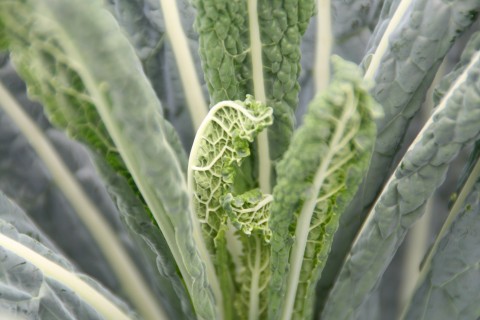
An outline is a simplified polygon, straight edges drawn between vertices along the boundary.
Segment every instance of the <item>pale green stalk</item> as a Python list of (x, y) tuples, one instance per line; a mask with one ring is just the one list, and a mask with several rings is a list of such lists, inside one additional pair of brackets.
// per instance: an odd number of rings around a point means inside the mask
[(314, 177), (313, 185), (298, 217), (295, 233), (295, 241), (290, 256), (290, 269), (288, 276), (286, 292), (281, 320), (289, 320), (293, 313), (293, 309), (304, 256), (312, 217), (318, 201), (318, 194), (328, 176), (329, 171), (333, 166), (332, 161), (338, 150), (344, 147), (344, 142), (352, 138), (346, 132), (347, 128), (346, 125), (356, 109), (357, 104), (354, 100), (353, 91), (348, 94), (348, 100), (337, 125), (331, 142), (329, 146), (329, 151), (324, 157)]
[(1, 106), (20, 129), (33, 148), (37, 153), (51, 173), (53, 178), (94, 238), (102, 251), (126, 293), (145, 319), (166, 319), (165, 313), (152, 295), (145, 282), (132, 261), (119, 242), (115, 234), (96, 207), (90, 200), (61, 159), (56, 151), (37, 126), (22, 109), (1, 83), (0, 85), (0, 98)]
[[(198, 217), (195, 214), (195, 209), (191, 206), (192, 219), (193, 223), (193, 236), (196, 242), (197, 243), (201, 244), (198, 249), (204, 261), (209, 267), (207, 268), (208, 278), (212, 280), (210, 284), (214, 291), (216, 296), (220, 297), (222, 299), (222, 295), (219, 280), (216, 274), (215, 269), (211, 260), (210, 255), (206, 247)], [(200, 143), (196, 140), (200, 140), (204, 135), (205, 131), (210, 123), (213, 119), (216, 111), (224, 106), (228, 106), (237, 110), (239, 107), (234, 101), (224, 101), (213, 106), (198, 129), (195, 139), (192, 146), (191, 155), (197, 155), (200, 151)], [(193, 173), (195, 157), (189, 157), (188, 170), (188, 189), (193, 198), (195, 189), (194, 185)], [(231, 233), (229, 239), (232, 246), (238, 248), (238, 241), (235, 240)], [(217, 305), (223, 306), (222, 300), (218, 301), (217, 300)], [(233, 225), (228, 228), (232, 230)]]
[[(257, 0), (248, 0), (249, 31), (250, 37), (250, 47), (251, 51), (254, 93), (255, 99), (265, 104), (267, 101), (264, 83), (263, 65), (262, 58), (262, 44), (261, 40), (257, 9)], [(257, 138), (258, 144), (259, 178), (259, 184), (260, 188), (264, 194), (270, 194), (272, 189), (270, 181), (271, 179), (271, 168), (268, 137), (268, 131), (266, 130), (259, 134)]]
[(430, 231), (430, 226), (432, 219), (434, 205), (433, 202), (433, 198), (430, 198), (427, 203), (424, 215), (416, 222), (411, 231), (407, 240), (407, 245), (406, 254), (402, 269), (402, 279), (399, 291), (399, 301), (400, 311), (406, 305), (414, 292), (416, 284), (419, 278), (419, 267), (428, 248), (428, 242)]
[(237, 230), (230, 221), (227, 221), (227, 230), (225, 235), (227, 243), (227, 248), (232, 258), (233, 262), (235, 266), (235, 273), (237, 274), (240, 272), (242, 263), (241, 261), (241, 257), (243, 254), (243, 246), (241, 242), (235, 234)]
[(260, 294), (259, 287), (260, 278), (261, 270), (260, 272), (261, 266), (261, 254), (260, 256), (261, 249), (261, 245), (259, 237), (254, 235), (255, 239), (255, 243), (256, 251), (254, 265), (252, 266), (252, 270), (256, 270), (256, 272), (252, 272), (252, 277), (251, 281), (249, 305), (249, 315), (248, 320), (255, 320), (259, 319), (259, 298)]
[(381, 60), (386, 52), (388, 48), (389, 38), (392, 33), (403, 19), (404, 16), (411, 4), (412, 4), (413, 0), (402, 0), (398, 6), (385, 31), (372, 57), (369, 65), (364, 75), (364, 79), (369, 80), (373, 80), (376, 73), (380, 65)]
[(208, 108), (204, 98), (193, 60), (181, 22), (179, 17), (177, 5), (175, 0), (160, 0), (160, 4), (162, 9), (166, 29), (166, 33), (170, 41), (178, 67), (181, 81), (184, 89), (184, 93), (195, 130), (199, 128), (208, 111)]
[(314, 70), (314, 75), (317, 92), (320, 91), (325, 90), (328, 85), (330, 76), (330, 57), (332, 45), (331, 9), (331, 5), (330, 0), (317, 0), (317, 26), (316, 49), (316, 60)]

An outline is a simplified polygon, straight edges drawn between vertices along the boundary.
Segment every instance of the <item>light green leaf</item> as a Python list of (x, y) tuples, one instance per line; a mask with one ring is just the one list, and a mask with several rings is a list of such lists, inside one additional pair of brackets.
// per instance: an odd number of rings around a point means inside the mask
[[(225, 318), (230, 320), (235, 312), (231, 300), (235, 300), (236, 289), (233, 262), (228, 251), (226, 234), (229, 228), (228, 220), (229, 216), (233, 224), (238, 226), (241, 232), (249, 236), (253, 230), (262, 228), (266, 230), (266, 221), (261, 207), (267, 206), (271, 197), (259, 195), (253, 199), (248, 199), (253, 192), (245, 189), (241, 175), (241, 168), (243, 160), (250, 156), (250, 145), (259, 132), (272, 123), (272, 109), (253, 99), (251, 95), (244, 101), (223, 101), (213, 107), (198, 130), (189, 159), (189, 189), (192, 196), (193, 207), (200, 223), (201, 235), (194, 234), (194, 237), (203, 237), (216, 268), (223, 296), (229, 298), (224, 300)], [(251, 214), (251, 221), (247, 220), (245, 211)], [(264, 223), (262, 227), (258, 227), (258, 222), (263, 219)], [(239, 315), (244, 314), (245, 310), (240, 308)], [(244, 281), (248, 281), (247, 276), (243, 276)]]
[(272, 274), (268, 317), (272, 319), (309, 319), (312, 315), (315, 284), (324, 266), (334, 234), (337, 228), (339, 216), (352, 197), (368, 165), (374, 142), (375, 130), (373, 115), (375, 104), (368, 93), (366, 84), (362, 82), (359, 69), (354, 65), (337, 58), (333, 62), (335, 70), (331, 85), (312, 102), (306, 115), (304, 125), (298, 129), (284, 158), (277, 166), (278, 182), (274, 190), (269, 225), (272, 231)]
[(463, 72), (455, 81), (409, 149), (385, 187), (358, 236), (331, 292), (322, 315), (324, 319), (348, 319), (355, 315), (362, 303), (375, 287), (402, 241), (408, 229), (421, 215), (427, 200), (444, 179), (448, 167), (463, 146), (477, 139), (480, 134), (480, 111), (478, 107), (480, 100), (478, 78), (480, 67), (480, 53), (477, 52)]
[[(213, 319), (222, 313), (213, 300), (221, 301), (222, 297), (218, 295), (214, 298), (210, 285), (215, 283), (215, 279), (206, 279), (205, 268), (209, 268), (208, 259), (200, 258), (194, 238), (184, 236), (191, 233), (192, 225), (184, 171), (184, 155), (176, 136), (172, 136), (172, 129), (161, 116), (161, 107), (151, 86), (145, 76), (133, 49), (112, 17), (102, 6), (102, 2), (97, 0), (79, 1), (46, 0), (42, 1), (5, 1), (0, 4), (0, 16), (11, 39), (11, 49), (18, 69), (29, 85), (31, 90), (51, 111), (53, 120), (66, 127), (72, 135), (90, 143), (95, 152), (103, 154), (113, 169), (128, 179), (132, 189), (137, 186), (162, 232), (177, 263), (191, 297), (198, 316), (202, 318)], [(18, 25), (18, 18), (26, 22)]]
[(262, 194), (259, 189), (253, 189), (235, 197), (230, 193), (225, 196), (223, 200), (223, 207), (228, 215), (230, 221), (238, 230), (236, 233), (242, 245), (243, 250), (241, 258), (242, 262), (240, 274), (238, 276), (240, 286), (238, 297), (235, 304), (240, 318), (252, 320), (257, 319), (266, 319), (268, 308), (268, 287), (271, 272), (270, 267), (270, 243), (271, 232), (268, 226), (268, 221), (270, 213), (270, 206), (273, 196)]
[(242, 233), (239, 234), (243, 249), (242, 261), (243, 267), (242, 271), (239, 276), (240, 290), (238, 297), (235, 303), (241, 319), (247, 319), (251, 320), (258, 319), (266, 319), (268, 311), (268, 287), (271, 272), (270, 267), (270, 246), (266, 241), (261, 232), (256, 231), (249, 235)]
[[(207, 248), (212, 251), (214, 247), (213, 242), (219, 229), (226, 223), (227, 216), (223, 211), (223, 198), (233, 191), (239, 193), (247, 191), (237, 184), (238, 172), (244, 159), (250, 156), (250, 144), (261, 130), (272, 123), (272, 109), (257, 101), (253, 100), (253, 96), (247, 96), (246, 102), (238, 101), (224, 101), (219, 103), (212, 108), (197, 133), (190, 156), (189, 165), (189, 188), (193, 197), (194, 209), (200, 221), (207, 243)], [(240, 216), (235, 219), (240, 221)]]

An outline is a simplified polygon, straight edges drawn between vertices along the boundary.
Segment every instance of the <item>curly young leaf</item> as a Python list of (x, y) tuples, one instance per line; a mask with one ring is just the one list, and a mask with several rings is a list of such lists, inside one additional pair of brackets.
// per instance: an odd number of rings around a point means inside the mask
[(214, 247), (213, 242), (220, 228), (226, 224), (227, 216), (222, 208), (223, 198), (235, 188), (235, 178), (238, 170), (243, 160), (250, 155), (250, 144), (261, 130), (272, 123), (272, 109), (267, 107), (263, 104), (253, 100), (251, 96), (247, 96), (246, 102), (238, 101), (223, 101), (213, 107), (197, 132), (190, 156), (188, 174), (190, 191), (193, 196), (193, 206), (200, 222), (208, 249), (213, 253)]
[[(216, 263), (216, 268), (223, 294), (233, 299), (235, 293), (233, 268), (231, 258), (227, 248), (226, 233), (229, 227), (227, 221), (229, 216), (234, 224), (244, 231), (247, 236), (254, 230), (261, 228), (266, 229), (263, 206), (268, 204), (269, 196), (258, 195), (259, 191), (250, 191), (241, 196), (235, 198), (232, 193), (241, 192), (244, 186), (238, 184), (236, 177), (241, 171), (240, 167), (244, 159), (250, 155), (250, 144), (261, 130), (272, 123), (272, 109), (259, 102), (253, 100), (252, 96), (247, 96), (246, 102), (238, 101), (222, 101), (212, 108), (197, 133), (189, 160), (189, 189), (192, 196), (193, 207), (200, 223), (201, 231), (197, 230), (196, 237), (203, 237), (209, 251)], [(233, 317), (232, 305), (230, 301), (225, 301), (226, 318)], [(257, 221), (248, 221), (244, 214), (253, 212), (256, 217), (259, 212)], [(254, 290), (256, 300), (258, 290)], [(258, 250), (253, 252), (261, 254)]]
[(268, 311), (268, 291), (267, 289), (270, 278), (270, 248), (269, 241), (271, 234), (268, 224), (271, 203), (273, 198), (271, 195), (262, 194), (259, 189), (252, 189), (235, 198), (231, 193), (224, 197), (223, 206), (234, 226), (240, 230), (236, 234), (241, 242), (243, 248), (242, 263), (242, 270), (239, 275), (240, 291), (235, 303), (241, 319), (265, 319)]
[(212, 103), (227, 100), (243, 99), (246, 94), (252, 94), (260, 101), (272, 107), (276, 120), (268, 131), (268, 140), (265, 132), (259, 135), (258, 162), (261, 190), (271, 194), (271, 160), (278, 160), (286, 149), (292, 135), (294, 124), (294, 113), (298, 104), (299, 85), (297, 79), (300, 72), (300, 43), (314, 9), (315, 0), (300, 1), (296, 0), (278, 1), (260, 0), (238, 1), (220, 1), (216, 0), (200, 1), (194, 1), (197, 11), (196, 25), (199, 35), (202, 64)]
[(324, 266), (338, 222), (339, 215), (354, 194), (368, 165), (376, 133), (372, 110), (376, 105), (368, 93), (368, 88), (361, 79), (360, 70), (354, 65), (337, 58), (333, 60), (334, 72), (333, 80), (327, 91), (319, 95), (311, 104), (305, 119), (305, 124), (295, 133), (291, 145), (284, 158), (277, 166), (278, 183), (274, 190), (274, 196), (269, 224), (272, 231), (272, 275), (270, 291), (269, 312), (269, 319), (308, 319), (312, 313), (314, 290), (317, 279)]
[(253, 189), (235, 197), (230, 193), (225, 196), (223, 200), (223, 206), (228, 215), (230, 220), (236, 228), (240, 230), (246, 235), (250, 235), (255, 231), (259, 231), (264, 234), (266, 240), (269, 240), (271, 233), (268, 224), (270, 205), (273, 198), (271, 195), (262, 194), (259, 189)]

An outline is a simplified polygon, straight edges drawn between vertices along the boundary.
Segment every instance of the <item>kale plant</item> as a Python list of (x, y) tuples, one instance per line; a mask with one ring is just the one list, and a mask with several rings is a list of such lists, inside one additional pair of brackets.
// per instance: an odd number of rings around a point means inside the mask
[[(479, 319), (478, 292), (480, 285), (480, 38), (478, 18), (479, 0), (272, 0), (223, 1), (217, 0), (2, 0), (0, 6), (0, 211), (0, 317), (4, 319), (380, 319)], [(429, 224), (441, 224), (428, 250), (427, 241), (410, 250), (399, 250), (410, 228), (425, 214), (433, 220), (412, 228), (429, 237)], [(404, 251), (403, 261), (413, 265), (413, 271), (386, 271), (402, 259), (395, 253)], [(384, 299), (386, 290), (394, 296), (397, 303)], [(407, 284), (399, 288), (393, 284), (399, 279)]]

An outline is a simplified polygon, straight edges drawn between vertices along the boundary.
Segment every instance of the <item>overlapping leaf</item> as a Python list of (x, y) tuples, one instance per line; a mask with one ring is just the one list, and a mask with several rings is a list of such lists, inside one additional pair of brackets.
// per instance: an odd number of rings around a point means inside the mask
[[(380, 18), (373, 36), (371, 54), (375, 50), (381, 39), (386, 37), (388, 45), (387, 50), (382, 53), (379, 68), (373, 71), (375, 85), (372, 94), (377, 102), (383, 106), (385, 117), (378, 120), (378, 137), (368, 175), (351, 204), (341, 219), (339, 231), (334, 243), (334, 247), (325, 271), (327, 276), (322, 279), (319, 299), (324, 302), (326, 295), (338, 273), (339, 267), (346, 256), (349, 248), (377, 194), (384, 183), (409, 123), (422, 104), (428, 89), (443, 59), (454, 42), (475, 20), (480, 9), (480, 4), (475, 0), (450, 1), (430, 0), (413, 1), (406, 9), (406, 14), (401, 18), (391, 34), (385, 34), (386, 29), (397, 9), (401, 6), (406, 6), (407, 1), (385, 1)], [(372, 58), (369, 54), (364, 62), (367, 67)]]
[[(127, 0), (110, 0), (110, 9), (121, 26), (126, 32), (135, 48), (136, 52), (142, 63), (143, 68), (157, 95), (161, 100), (165, 117), (177, 130), (184, 146), (189, 150), (194, 137), (194, 129), (192, 125), (191, 116), (188, 111), (186, 97), (189, 93), (189, 88), (182, 85), (182, 81), (188, 81), (188, 79), (182, 79), (177, 66), (179, 62), (172, 49), (171, 40), (168, 38), (164, 15), (169, 13), (163, 12), (160, 5), (161, 1), (154, 0), (131, 1)], [(198, 36), (193, 29), (193, 22), (195, 18), (195, 11), (190, 3), (184, 0), (176, 0), (176, 7), (179, 11), (182, 26), (187, 38), (190, 54), (194, 62), (195, 70), (191, 70), (192, 74), (196, 74), (203, 87), (205, 96), (207, 96), (200, 64)]]
[[(0, 306), (3, 316), (15, 316), (33, 318), (41, 317), (46, 318), (72, 319), (103, 319), (109, 316), (125, 319), (135, 319), (136, 317), (128, 307), (92, 279), (76, 273), (72, 264), (56, 252), (36, 240), (45, 241), (48, 246), (49, 240), (32, 223), (21, 210), (0, 193), (0, 210), (2, 214), (0, 221), (0, 254), (2, 263), (0, 265), (0, 293), (2, 297)], [(25, 250), (33, 250), (35, 254), (47, 260), (47, 263), (39, 264), (37, 259), (24, 253)], [(23, 232), (21, 232), (3, 219), (13, 215), (20, 215), (14, 222)], [(105, 303), (103, 308), (96, 308), (93, 293), (99, 299), (98, 303)], [(87, 294), (93, 294), (89, 298)], [(28, 235), (23, 233), (28, 231)]]
[(272, 231), (272, 255), (271, 262), (272, 274), (268, 317), (272, 319), (307, 319), (311, 317), (316, 283), (325, 263), (338, 223), (339, 216), (353, 195), (368, 165), (373, 146), (375, 131), (373, 116), (375, 105), (360, 77), (360, 71), (353, 65), (338, 58), (334, 60), (335, 73), (332, 83), (326, 92), (319, 94), (311, 104), (305, 118), (305, 124), (295, 133), (291, 146), (277, 167), (278, 181), (274, 191), (269, 225)]
[[(355, 315), (357, 310), (378, 282), (404, 237), (407, 230), (422, 214), (426, 202), (433, 192), (443, 181), (449, 165), (462, 147), (478, 138), (480, 134), (478, 124), (480, 120), (480, 111), (478, 107), (480, 99), (478, 78), (480, 71), (480, 55), (477, 51), (472, 57), (468, 65), (454, 82), (431, 118), (408, 151), (381, 194), (353, 246), (330, 295), (323, 313), (324, 319), (347, 319)], [(330, 302), (342, 300), (342, 304)]]
[[(29, 85), (31, 91), (50, 111), (52, 120), (59, 125), (64, 126), (70, 134), (90, 144), (93, 150), (101, 154), (115, 171), (127, 178), (132, 189), (142, 189), (142, 196), (163, 232), (178, 265), (188, 289), (191, 293), (194, 304), (200, 317), (211, 318), (217, 312), (210, 287), (205, 277), (204, 266), (200, 259), (193, 239), (180, 235), (190, 233), (191, 225), (184, 172), (186, 161), (178, 139), (173, 133), (171, 126), (161, 117), (161, 107), (152, 88), (142, 72), (140, 63), (132, 48), (109, 13), (102, 9), (100, 1), (84, 1), (70, 2), (54, 0), (40, 1), (6, 1), (1, 4), (1, 19), (8, 33), (10, 45), (17, 68)], [(18, 25), (19, 20), (26, 22)]]
[[(212, 104), (225, 100), (244, 99), (246, 94), (253, 94), (255, 98), (273, 107), (275, 120), (269, 131), (269, 136), (271, 159), (278, 160), (288, 145), (294, 127), (294, 112), (297, 107), (299, 87), (297, 80), (300, 72), (300, 42), (313, 12), (314, 1), (268, 1), (261, 0), (249, 2), (209, 1), (194, 1), (198, 11), (196, 25), (200, 38), (200, 54)], [(254, 34), (258, 36), (260, 43), (256, 42)], [(259, 65), (252, 65), (256, 61), (260, 61)], [(253, 26), (258, 24), (258, 30)]]
[[(213, 107), (198, 130), (189, 160), (189, 188), (195, 213), (199, 220), (202, 234), (219, 276), (221, 290), (224, 296), (239, 301), (237, 310), (234, 310), (230, 300), (224, 299), (225, 319), (246, 317), (250, 309), (255, 319), (266, 310), (265, 298), (261, 299), (263, 304), (258, 303), (260, 292), (265, 296), (265, 291), (259, 289), (262, 281), (264, 289), (269, 278), (258, 269), (266, 270), (264, 263), (251, 263), (251, 256), (258, 262), (259, 256), (268, 257), (269, 251), (262, 234), (267, 231), (268, 209), (271, 196), (264, 195), (257, 189), (250, 190), (243, 183), (241, 166), (244, 160), (250, 156), (250, 145), (259, 132), (272, 123), (272, 109), (254, 99), (251, 95), (244, 101), (222, 101)], [(231, 254), (228, 250), (227, 237), (231, 223), (238, 228), (238, 238), (249, 248), (244, 248), (242, 258), (244, 271), (238, 278), (240, 283), (236, 285), (236, 276)], [(249, 246), (252, 240), (259, 245)], [(240, 286), (238, 299), (236, 286)]]
[(480, 309), (478, 303), (478, 289), (480, 285), (480, 279), (479, 275), (480, 269), (480, 183), (477, 181), (464, 206), (454, 222), (441, 240), (430, 264), (414, 295), (404, 319), (478, 319), (480, 315)]

